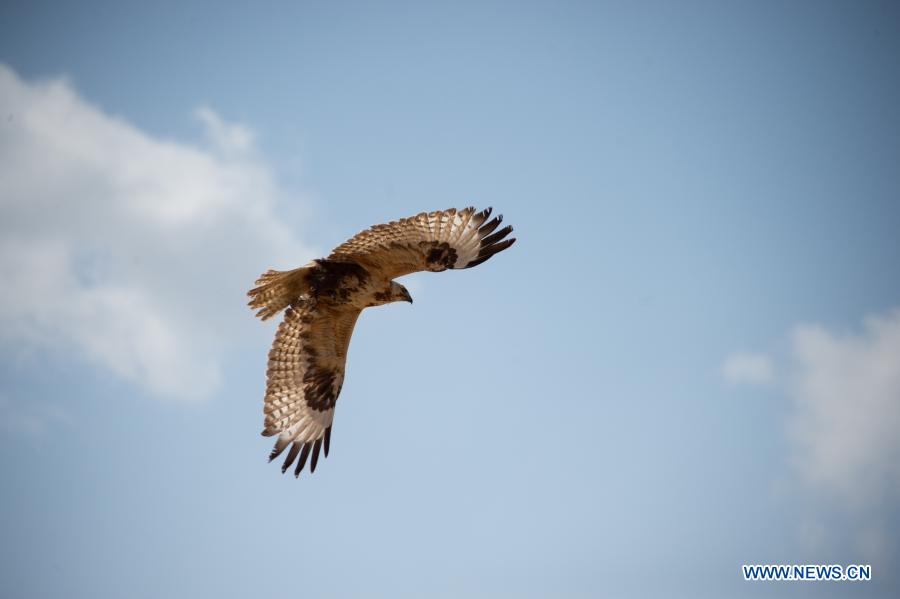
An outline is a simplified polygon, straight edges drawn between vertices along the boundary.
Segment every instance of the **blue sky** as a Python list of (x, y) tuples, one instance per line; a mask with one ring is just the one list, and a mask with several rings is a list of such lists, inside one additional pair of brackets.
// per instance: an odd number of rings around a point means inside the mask
[[(408, 3), (140, 3), (4, 3), (0, 11), (0, 461), (3, 471), (0, 595), (20, 597), (240, 597), (273, 594), (332, 597), (617, 597), (897, 596), (900, 551), (900, 277), (900, 10), (888, 3)], [(493, 205), (516, 228), (517, 245), (474, 270), (406, 277), (416, 303), (367, 310), (354, 333), (329, 456), (314, 475), (296, 480), (266, 462), (270, 441), (259, 436), (265, 359), (275, 324), (255, 322), (243, 294), (264, 269), (302, 264), (368, 225), (432, 209)], [(743, 563), (872, 563), (870, 583), (748, 583), (740, 576)]]

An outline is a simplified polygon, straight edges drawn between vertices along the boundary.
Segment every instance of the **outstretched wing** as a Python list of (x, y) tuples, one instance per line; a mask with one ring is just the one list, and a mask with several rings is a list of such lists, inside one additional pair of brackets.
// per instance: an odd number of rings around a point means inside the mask
[(376, 225), (357, 234), (333, 250), (328, 259), (356, 261), (371, 271), (384, 273), (389, 279), (419, 271), (441, 271), (451, 268), (461, 269), (476, 266), (514, 243), (515, 238), (504, 239), (513, 230), (510, 225), (495, 231), (502, 221), (502, 215), (488, 221), (492, 208), (477, 212), (472, 206), (461, 210), (452, 209), (420, 214), (388, 223)]
[(266, 393), (264, 402), (265, 424), (263, 436), (279, 435), (270, 457), (271, 462), (290, 446), (282, 468), (284, 473), (299, 456), (294, 473), (298, 476), (309, 458), (311, 473), (315, 470), (321, 448), (328, 455), (334, 408), (343, 383), (346, 355), (352, 331), (361, 311), (348, 305), (340, 306), (320, 303), (316, 306), (303, 304), (289, 308), (279, 326), (269, 355)]

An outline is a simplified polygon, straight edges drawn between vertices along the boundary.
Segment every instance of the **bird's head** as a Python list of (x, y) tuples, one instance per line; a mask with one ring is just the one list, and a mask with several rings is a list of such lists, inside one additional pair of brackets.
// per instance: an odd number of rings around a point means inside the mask
[(391, 280), (390, 289), (390, 302), (404, 301), (406, 302), (413, 303), (412, 297), (404, 286)]
[(368, 306), (379, 306), (394, 302), (403, 301), (412, 303), (413, 301), (407, 289), (398, 283), (391, 281), (389, 285), (384, 291), (376, 292), (373, 300)]

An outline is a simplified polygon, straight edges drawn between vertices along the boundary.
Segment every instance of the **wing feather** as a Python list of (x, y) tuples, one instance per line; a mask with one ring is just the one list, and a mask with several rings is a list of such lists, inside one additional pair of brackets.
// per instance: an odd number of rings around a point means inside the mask
[(298, 477), (300, 473), (303, 469), (305, 465), (308, 458), (311, 447), (311, 443), (307, 442), (308, 443), (303, 444), (303, 448), (295, 470), (295, 477)]
[(282, 473), (285, 473), (290, 467), (294, 460), (297, 456), (300, 450), (300, 445), (296, 443), (292, 443), (291, 448), (288, 453), (282, 466)]
[(446, 210), (420, 214), (388, 223), (376, 225), (357, 234), (333, 250), (328, 259), (356, 261), (368, 269), (383, 272), (389, 279), (419, 271), (442, 271), (450, 268), (459, 269), (473, 267), (512, 245), (516, 238), (505, 239), (513, 229), (508, 226), (494, 232), (502, 221), (502, 215), (490, 220), (491, 207), (476, 213), (474, 206), (459, 210), (453, 208)]
[(298, 475), (312, 450), (311, 471), (317, 463), (319, 450), (324, 437), (327, 455), (335, 405), (343, 383), (346, 354), (353, 328), (361, 310), (348, 305), (303, 304), (289, 308), (277, 331), (269, 356), (266, 393), (264, 403), (265, 426), (263, 436), (278, 436), (269, 460), (274, 460), (290, 446), (282, 468), (285, 473), (299, 455), (300, 460), (294, 475)]

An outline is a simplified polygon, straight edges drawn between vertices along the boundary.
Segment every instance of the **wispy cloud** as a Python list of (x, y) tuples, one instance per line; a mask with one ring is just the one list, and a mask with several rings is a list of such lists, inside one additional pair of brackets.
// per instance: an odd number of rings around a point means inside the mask
[(726, 358), (721, 367), (721, 373), (725, 380), (732, 384), (739, 384), (743, 383), (763, 385), (773, 383), (775, 378), (772, 359), (764, 354), (748, 352), (736, 352)]
[[(829, 539), (844, 536), (853, 540), (854, 551), (874, 563), (885, 564), (896, 549), (896, 542), (884, 534), (885, 523), (896, 518), (896, 507), (900, 501), (900, 308), (887, 314), (865, 317), (861, 331), (837, 333), (817, 324), (798, 325), (790, 332), (790, 358), (780, 369), (785, 373), (783, 390), (792, 407), (787, 425), (791, 467), (802, 490), (804, 521), (799, 537), (810, 547), (824, 547)], [(772, 359), (764, 355), (737, 353), (727, 359), (722, 367), (723, 377), (732, 382), (766, 383), (774, 381)]]
[(246, 153), (253, 150), (255, 137), (252, 131), (247, 126), (237, 123), (227, 123), (217, 113), (207, 106), (203, 106), (196, 109), (194, 114), (205, 126), (207, 135), (213, 143), (215, 147), (226, 153)]
[(220, 382), (222, 354), (248, 332), (251, 320), (244, 308), (244, 292), (261, 269), (301, 262), (311, 254), (279, 218), (276, 210), (286, 201), (264, 162), (256, 155), (252, 131), (245, 126), (227, 123), (209, 108), (198, 109), (197, 116), (206, 129), (210, 145), (200, 147), (159, 139), (87, 103), (66, 80), (27, 82), (0, 63), (0, 285), (0, 343), (9, 348), (49, 348), (112, 372), (157, 396), (189, 399), (207, 397)]
[(795, 368), (790, 392), (796, 408), (790, 431), (796, 447), (795, 462), (807, 482), (833, 490), (856, 504), (864, 505), (900, 499), (900, 309), (890, 314), (866, 317), (862, 332), (842, 335), (835, 334), (818, 325), (796, 326), (791, 336)]

